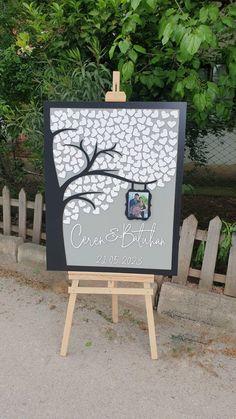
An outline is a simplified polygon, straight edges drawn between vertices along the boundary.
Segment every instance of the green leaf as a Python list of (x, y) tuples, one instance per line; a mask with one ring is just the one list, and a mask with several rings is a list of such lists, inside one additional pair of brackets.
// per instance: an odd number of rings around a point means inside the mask
[(223, 19), (222, 17), (222, 22), (226, 25), (231, 28), (235, 28), (236, 26), (234, 19), (231, 17), (224, 17)]
[(120, 41), (118, 45), (119, 45), (119, 48), (122, 54), (125, 54), (128, 50), (130, 46), (130, 42), (126, 40), (122, 40), (124, 41)]
[(133, 50), (135, 49), (131, 49), (128, 54), (129, 58), (134, 62), (136, 62), (137, 58), (138, 58), (138, 54)]
[(180, 25), (175, 26), (173, 33), (172, 40), (174, 36), (175, 43), (176, 41), (177, 45), (179, 45), (182, 38), (186, 31), (185, 27), (183, 25), (179, 24)]
[(213, 4), (208, 7), (208, 11), (210, 19), (214, 22), (216, 21), (219, 15), (219, 10), (217, 6)]
[(122, 68), (124, 64), (124, 58), (123, 57), (119, 59), (118, 64), (118, 71), (120, 71), (121, 73), (122, 69)]
[(208, 42), (210, 44), (212, 41), (213, 37), (213, 33), (209, 26), (205, 25), (200, 25), (196, 32), (199, 37), (200, 38), (204, 41)]
[(156, 7), (157, 1), (158, 0), (146, 0), (146, 2), (150, 8), (154, 9)]
[(141, 0), (131, 0), (131, 6), (135, 11), (141, 2)]
[(186, 0), (184, 1), (186, 9), (189, 11), (191, 10), (191, 0)]
[(139, 15), (140, 14), (135, 13), (131, 15), (130, 18), (131, 19), (138, 24), (142, 24), (142, 21)]
[(179, 94), (182, 98), (184, 95), (184, 89), (183, 82), (181, 81), (177, 83), (176, 86), (175, 90), (177, 94)]
[(165, 15), (163, 16), (162, 17), (159, 22), (159, 26), (158, 24), (159, 28), (158, 32), (159, 34), (159, 38), (160, 40), (163, 36), (163, 33), (166, 26), (168, 22)]
[(194, 69), (198, 70), (200, 66), (200, 62), (199, 58), (195, 57), (192, 59), (192, 64)]
[(151, 60), (150, 63), (153, 64), (155, 64), (161, 60), (162, 56), (162, 54), (158, 53), (156, 54), (155, 55)]
[(196, 76), (190, 75), (185, 79), (184, 83), (186, 88), (190, 90), (194, 90), (197, 86), (197, 83)]
[(136, 21), (132, 19), (127, 19), (124, 23), (122, 29), (122, 34), (125, 35), (130, 33), (131, 32), (135, 32), (136, 28)]
[(170, 8), (169, 10), (168, 8), (165, 14), (166, 17), (167, 15), (167, 17), (172, 15), (175, 14), (176, 14), (176, 9), (174, 8)]
[(229, 12), (232, 16), (236, 16), (236, 4), (230, 4), (228, 7)]
[(123, 81), (126, 81), (130, 79), (134, 71), (134, 65), (132, 61), (129, 61), (125, 63), (124, 64), (122, 68), (122, 71)]
[(87, 341), (85, 344), (86, 347), (91, 347), (92, 345), (92, 341)]
[(213, 82), (208, 81), (207, 84), (208, 88), (207, 90), (208, 94), (212, 101), (214, 101), (217, 95), (218, 95), (219, 89), (218, 91), (218, 86)]
[(187, 51), (189, 54), (194, 55), (198, 50), (201, 44), (202, 39), (201, 38), (197, 33), (186, 33), (183, 37), (180, 46), (180, 50), (183, 52)]
[(236, 64), (235, 62), (231, 62), (229, 65), (229, 73), (232, 78), (235, 78), (236, 76)]
[(115, 44), (114, 46), (113, 44), (109, 51), (109, 57), (111, 60), (114, 54), (114, 50), (115, 51), (117, 45)]
[(202, 93), (196, 93), (193, 97), (193, 103), (198, 111), (201, 112), (205, 109), (206, 105), (206, 97), (204, 92)]
[(174, 82), (176, 78), (176, 71), (174, 70), (171, 70), (167, 71), (167, 73), (168, 77), (167, 82)]
[(199, 14), (199, 18), (202, 23), (205, 23), (208, 17), (208, 7), (202, 7), (200, 10)]
[(174, 28), (173, 29), (173, 24), (169, 22), (166, 26), (164, 30), (163, 35), (162, 44), (165, 45), (169, 40)]
[(146, 53), (146, 49), (143, 47), (139, 45), (135, 44), (134, 46), (133, 44), (133, 48), (135, 49), (135, 51), (142, 53)]

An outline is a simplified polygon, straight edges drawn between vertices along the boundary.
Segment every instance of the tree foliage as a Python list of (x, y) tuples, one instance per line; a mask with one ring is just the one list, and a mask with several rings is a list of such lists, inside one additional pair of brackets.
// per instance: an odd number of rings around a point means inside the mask
[(126, 91), (129, 100), (186, 100), (188, 104), (188, 143), (191, 147), (193, 158), (202, 158), (196, 142), (200, 130), (213, 129), (231, 124), (234, 110), (236, 75), (235, 19), (236, 13), (236, 4), (230, 1), (174, 0), (86, 0), (7, 1), (2, 0), (0, 21), (0, 113), (4, 119), (8, 137), (13, 139), (22, 132), (28, 133), (28, 144), (35, 156), (40, 168), (42, 160), (42, 100), (102, 100), (111, 80), (111, 71), (118, 68), (122, 74), (122, 88)]

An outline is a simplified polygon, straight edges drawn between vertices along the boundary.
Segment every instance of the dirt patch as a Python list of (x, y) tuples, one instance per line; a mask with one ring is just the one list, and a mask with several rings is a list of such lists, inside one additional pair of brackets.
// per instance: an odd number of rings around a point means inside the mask
[(193, 194), (189, 195), (184, 195), (182, 198), (182, 212), (181, 214), (182, 220), (189, 216), (190, 214), (194, 214), (199, 222), (198, 228), (207, 229), (209, 223), (211, 219), (217, 216), (226, 221), (232, 223), (236, 221), (236, 215), (235, 211), (236, 205), (236, 197), (209, 196), (203, 195), (196, 195)]
[(40, 289), (46, 289), (50, 288), (47, 284), (40, 282), (31, 281), (31, 280), (27, 278), (22, 274), (13, 270), (8, 269), (0, 268), (0, 277), (11, 278), (15, 277), (13, 278), (20, 284), (29, 286), (33, 288)]
[(214, 356), (222, 354), (226, 357), (231, 358), (236, 358), (236, 336), (232, 335), (220, 334), (209, 336), (209, 331), (203, 331), (203, 329), (199, 335), (184, 333), (186, 334), (170, 335), (169, 343), (167, 343), (170, 347), (167, 357), (170, 358), (193, 358), (197, 365), (202, 368), (207, 372), (212, 375), (217, 376), (214, 370), (214, 364), (213, 360), (208, 360), (207, 363), (199, 359), (199, 355), (203, 356), (212, 355)]
[(37, 280), (32, 280), (23, 275), (23, 273), (17, 272), (8, 268), (2, 268), (1, 266), (0, 271), (0, 277), (10, 278), (14, 278), (16, 281), (22, 285), (28, 286), (35, 289), (42, 290), (48, 289), (51, 290), (57, 294), (67, 294), (67, 286), (66, 288), (64, 282), (60, 281), (56, 282), (50, 281), (52, 282), (47, 283)]

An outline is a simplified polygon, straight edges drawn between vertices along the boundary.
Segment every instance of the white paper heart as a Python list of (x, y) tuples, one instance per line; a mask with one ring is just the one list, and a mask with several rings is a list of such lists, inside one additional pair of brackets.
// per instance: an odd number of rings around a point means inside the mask
[(58, 175), (59, 177), (64, 179), (66, 176), (66, 172), (64, 171), (60, 172)]
[(177, 137), (177, 132), (169, 131), (169, 135), (172, 139), (176, 137)]
[(173, 110), (175, 111), (171, 111), (170, 115), (171, 113), (171, 117), (172, 115), (174, 118), (178, 118), (179, 112), (178, 110)]
[[(160, 120), (157, 120), (157, 125), (159, 128), (163, 126), (164, 126), (165, 122)], [(153, 130), (154, 130), (154, 129), (153, 128)]]
[(152, 110), (150, 109), (145, 109), (144, 108), (143, 113), (145, 116), (150, 116), (152, 114)]
[(65, 218), (64, 220), (63, 218), (63, 223), (66, 224), (70, 224), (70, 218)]
[(159, 140), (160, 144), (165, 145), (167, 142), (167, 137), (163, 138), (162, 138)]
[(64, 212), (64, 213), (66, 216), (70, 216), (71, 214), (71, 213), (68, 209), (67, 211), (67, 207)]
[(89, 111), (88, 116), (90, 118), (94, 118), (95, 116), (95, 110), (91, 110), (93, 111)]
[(168, 121), (168, 125), (171, 129), (172, 128), (176, 125), (176, 121)]
[(160, 187), (164, 187), (164, 184), (162, 180), (160, 178), (157, 183), (158, 186)]
[(164, 111), (162, 111), (161, 114), (162, 118), (165, 119), (169, 117), (170, 116), (168, 112)]
[(108, 204), (102, 204), (101, 207), (103, 210), (107, 210), (109, 206)]
[(171, 179), (166, 173), (163, 178), (163, 179), (165, 182), (169, 182)]
[(176, 166), (176, 162), (173, 160), (172, 160), (169, 166), (169, 168), (175, 168)]
[(177, 143), (177, 139), (171, 139), (173, 140), (169, 140), (169, 143), (173, 146)]
[(148, 189), (153, 190), (156, 188), (156, 183), (153, 183), (148, 185)]
[(165, 147), (166, 152), (168, 153), (173, 150), (173, 147), (172, 147), (167, 144)]
[(127, 113), (129, 116), (133, 116), (135, 113), (135, 109), (127, 109)]

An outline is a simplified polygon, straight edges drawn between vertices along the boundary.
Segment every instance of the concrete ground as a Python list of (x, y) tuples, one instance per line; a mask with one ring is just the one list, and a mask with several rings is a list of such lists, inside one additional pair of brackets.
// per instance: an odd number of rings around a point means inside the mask
[(236, 419), (236, 336), (219, 329), (194, 322), (165, 317), (156, 317), (156, 324), (159, 354), (159, 361), (151, 361), (149, 354), (149, 346), (144, 306), (140, 300), (140, 308), (124, 302), (120, 304), (120, 323), (113, 326), (110, 317), (110, 297), (83, 296), (77, 302), (68, 357), (63, 359), (59, 354), (67, 303), (67, 295), (59, 288), (52, 290), (46, 288), (37, 283), (32, 284), (21, 276), (3, 272), (0, 276), (0, 419), (140, 419)]

